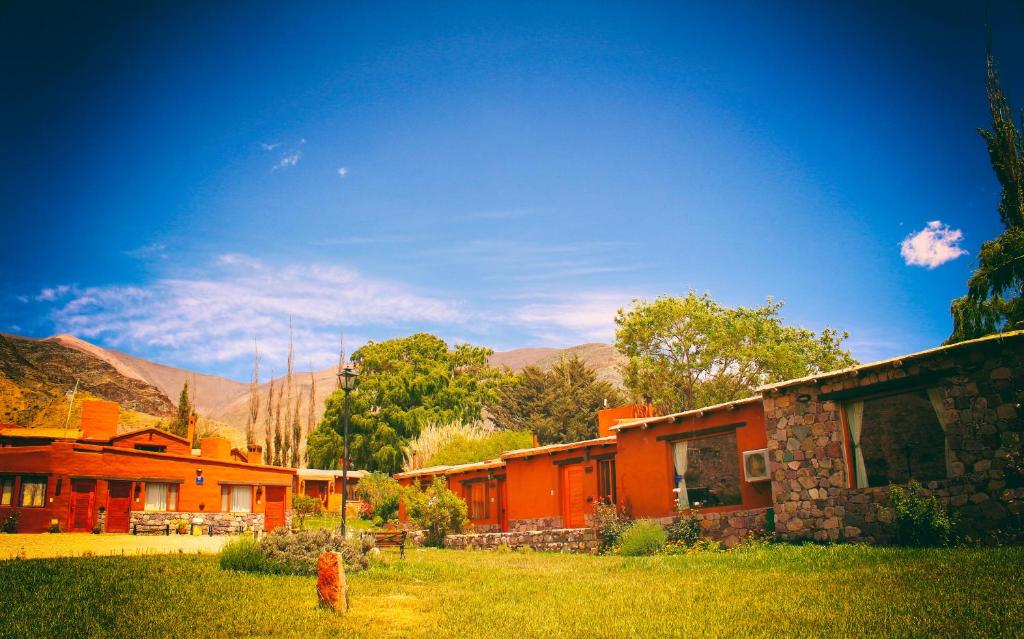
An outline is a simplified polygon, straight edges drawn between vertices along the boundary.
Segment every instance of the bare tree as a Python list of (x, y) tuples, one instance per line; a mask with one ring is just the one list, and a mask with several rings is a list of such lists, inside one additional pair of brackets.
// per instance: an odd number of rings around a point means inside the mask
[(264, 461), (266, 465), (274, 465), (274, 444), (273, 435), (274, 413), (274, 392), (275, 380), (272, 373), (268, 388), (267, 399), (267, 407), (265, 421), (265, 438)]
[[(284, 391), (284, 386), (279, 384), (276, 400), (276, 406), (274, 412), (274, 466), (281, 466), (285, 463), (287, 451), (284, 447), (282, 431), (282, 406)], [(284, 418), (287, 419), (287, 414)]]
[(246, 430), (246, 440), (247, 446), (255, 443), (255, 429), (257, 422), (259, 413), (260, 401), (258, 390), (259, 382), (259, 367), (260, 359), (258, 345), (254, 338), (254, 355), (253, 370), (250, 383), (249, 400), (249, 412)]
[(336, 379), (336, 389), (342, 389), (342, 378), (341, 374), (345, 366), (345, 359), (344, 336), (343, 332), (341, 332), (339, 342), (339, 356)]
[[(283, 444), (281, 458), (281, 466), (289, 465), (293, 456), (292, 452), (293, 446), (293, 422), (294, 408), (293, 404), (294, 398), (293, 388), (294, 382), (294, 348), (292, 318), (289, 316), (289, 344), (288, 348), (285, 390), (285, 402), (283, 407)], [(279, 413), (282, 407), (279, 405)]]

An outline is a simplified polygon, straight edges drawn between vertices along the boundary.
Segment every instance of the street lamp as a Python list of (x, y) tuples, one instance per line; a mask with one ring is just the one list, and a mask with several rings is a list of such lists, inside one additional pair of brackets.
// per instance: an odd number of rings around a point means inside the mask
[(358, 374), (349, 365), (337, 374), (345, 397), (343, 427), (343, 476), (341, 522), (341, 533), (344, 538), (347, 534), (347, 503), (348, 485), (347, 481), (349, 461), (349, 443), (350, 393), (355, 387)]

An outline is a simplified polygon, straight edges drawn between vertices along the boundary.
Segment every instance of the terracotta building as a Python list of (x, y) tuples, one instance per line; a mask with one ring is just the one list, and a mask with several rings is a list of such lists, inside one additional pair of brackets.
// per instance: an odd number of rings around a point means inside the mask
[[(338, 513), (341, 509), (343, 489), (345, 482), (343, 470), (298, 469), (296, 472), (298, 493), (319, 499), (325, 511)], [(367, 471), (349, 469), (347, 475), (347, 495), (346, 500), (350, 516), (357, 516), (361, 505), (356, 489), (360, 480), (367, 475)]]
[[(468, 517), (476, 532), (496, 532), (508, 530), (508, 508), (505, 465), (501, 459), (467, 464), (446, 466), (437, 466), (395, 474), (394, 476), (402, 486), (419, 485), (422, 489), (431, 484), (435, 477), (443, 478), (447, 486), (466, 503)], [(408, 521), (405, 505), (400, 503), (399, 519), (404, 522)]]
[(269, 529), (288, 525), (294, 469), (262, 466), (260, 446), (244, 451), (232, 448), (228, 440), (217, 437), (204, 438), (199, 451), (193, 451), (189, 440), (155, 428), (117, 434), (118, 405), (112, 402), (84, 402), (80, 429), (41, 428), (0, 428), (0, 522), (17, 513), (19, 532), (44, 532), (56, 524), (64, 531), (134, 532), (152, 534), (174, 532), (172, 522), (187, 520), (188, 528), (212, 534)]

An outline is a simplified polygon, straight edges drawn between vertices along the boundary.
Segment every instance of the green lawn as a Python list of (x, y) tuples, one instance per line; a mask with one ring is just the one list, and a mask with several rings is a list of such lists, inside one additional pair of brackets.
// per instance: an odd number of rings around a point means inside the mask
[(0, 591), (5, 613), (0, 616), (0, 637), (46, 637), (55, 636), (124, 637), (190, 636), (217, 637), (472, 637), (510, 639), (521, 637), (858, 636), (927, 636), (970, 637), (1019, 636), (1024, 630), (1024, 548), (933, 550), (904, 550), (850, 546), (782, 546), (729, 553), (637, 558), (471, 551), (412, 550), (407, 559), (349, 576), (352, 612), (341, 618), (315, 609), (314, 578), (266, 576), (222, 571), (210, 556), (121, 557), (0, 562)]
[[(322, 513), (322, 514), (307, 517), (304, 523), (304, 529), (311, 530), (316, 530), (324, 528), (334, 530), (338, 530), (340, 525), (340, 513)], [(357, 531), (368, 530), (372, 528), (372, 522), (358, 518), (351, 518), (347, 520), (347, 525), (350, 530)], [(298, 525), (297, 518), (294, 525)]]

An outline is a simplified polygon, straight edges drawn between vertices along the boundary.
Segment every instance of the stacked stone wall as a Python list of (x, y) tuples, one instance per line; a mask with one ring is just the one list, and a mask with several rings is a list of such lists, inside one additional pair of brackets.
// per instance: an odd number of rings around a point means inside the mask
[(876, 387), (883, 393), (887, 383), (898, 379), (913, 386), (913, 378), (920, 378), (922, 385), (941, 388), (948, 426), (945, 435), (950, 449), (952, 477), (922, 483), (925, 495), (933, 495), (959, 514), (961, 533), (979, 537), (992, 529), (1020, 526), (1024, 501), (1024, 481), (1012, 462), (1021, 452), (1022, 434), (1021, 405), (1024, 400), (1024, 337), (971, 344), (902, 362), (816, 383), (811, 382), (767, 393), (764, 402), (777, 532), (785, 539), (798, 540), (891, 542), (893, 513), (890, 507), (889, 487), (851, 488), (840, 401), (818, 399), (824, 393)]
[(139, 535), (156, 535), (169, 533), (175, 534), (175, 521), (184, 519), (188, 521), (190, 534), (194, 523), (201, 528), (203, 534), (210, 534), (211, 527), (213, 535), (233, 534), (245, 532), (263, 532), (264, 513), (221, 513), (199, 512), (159, 512), (133, 511), (130, 515), (130, 530)]
[(596, 530), (589, 528), (572, 529), (536, 530), (532, 531), (455, 535), (450, 535), (445, 538), (444, 544), (446, 548), (457, 549), (494, 549), (504, 546), (514, 549), (528, 547), (538, 551), (584, 553), (596, 554), (599, 550), (601, 543)]
[(561, 529), (563, 524), (562, 516), (536, 518), (509, 520), (509, 530), (512, 532), (520, 532)]

